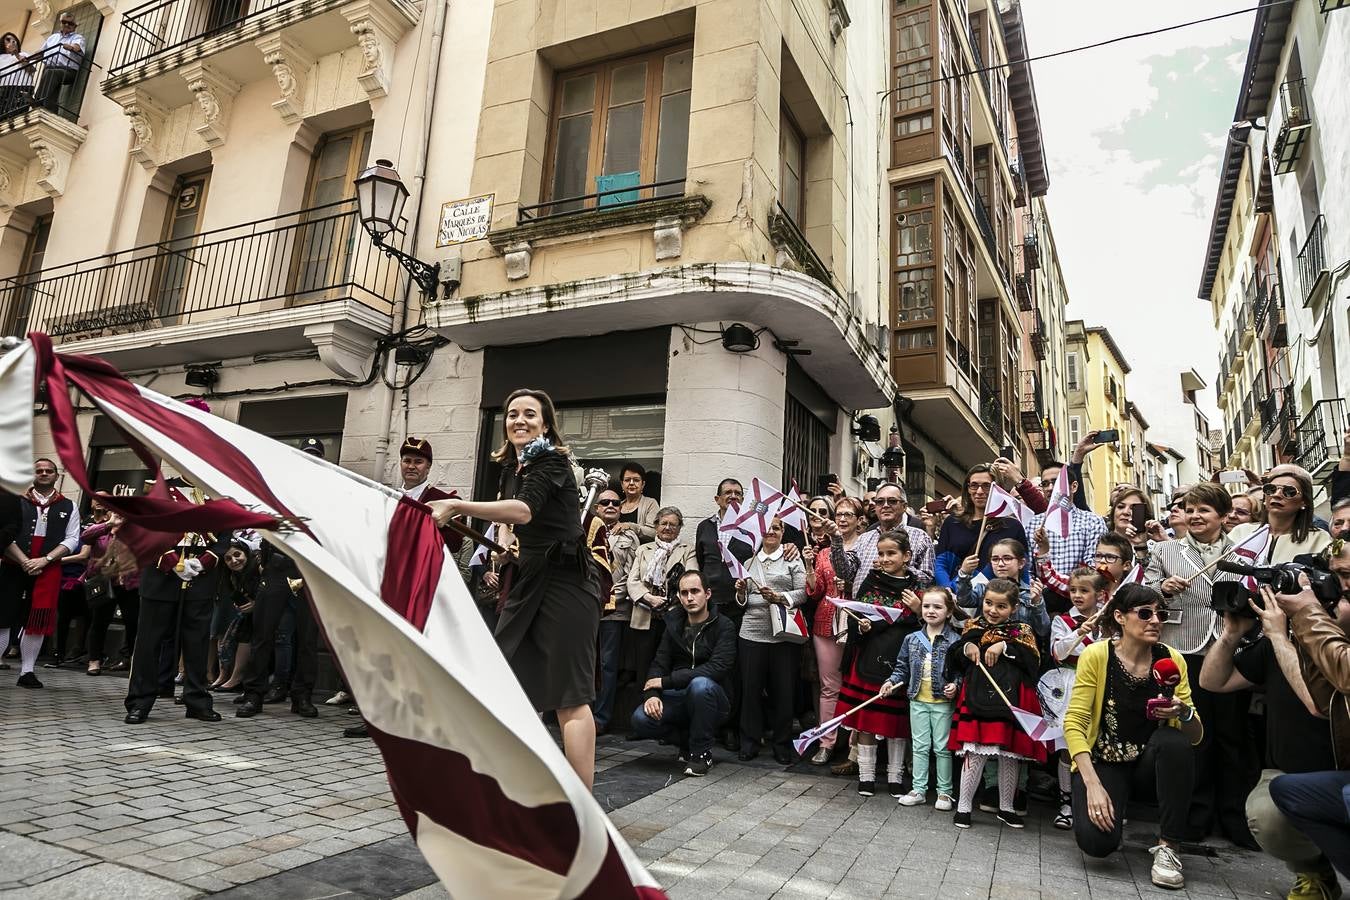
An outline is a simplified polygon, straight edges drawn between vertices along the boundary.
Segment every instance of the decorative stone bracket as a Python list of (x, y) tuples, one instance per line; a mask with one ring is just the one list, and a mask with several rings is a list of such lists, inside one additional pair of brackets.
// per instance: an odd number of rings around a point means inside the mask
[(194, 128), (209, 148), (216, 149), (224, 145), (234, 97), (240, 89), (240, 85), (204, 63), (195, 63), (183, 68), (181, 73), (201, 112), (201, 123)]
[(28, 26), (35, 31), (44, 39), (51, 34), (54, 29), (54, 8), (47, 0), (32, 0), (33, 13)]
[(163, 161), (159, 148), (168, 111), (143, 91), (135, 88), (128, 88), (110, 97), (123, 109), (135, 138), (135, 142), (129, 154), (147, 170), (153, 170)]
[(851, 18), (846, 8), (844, 0), (830, 0), (829, 11), (829, 30), (832, 41), (837, 41), (843, 32), (851, 23)]
[(357, 78), (371, 100), (388, 95), (394, 47), (398, 39), (411, 28), (412, 23), (402, 16), (395, 13), (389, 5), (368, 0), (359, 0), (341, 7), (340, 11), (350, 24), (350, 31), (355, 37), (363, 59), (363, 68)]
[(74, 153), (85, 140), (87, 133), (85, 129), (44, 110), (36, 110), (26, 114), (18, 129), (26, 139), (31, 155), (27, 157), (10, 152), (0, 153), (0, 209), (11, 209), (16, 205), (37, 198), (29, 195), (30, 185), (34, 185), (45, 195), (56, 199), (63, 194)]
[(506, 246), (503, 251), (506, 276), (509, 280), (519, 280), (528, 277), (531, 265), (533, 248), (529, 241), (518, 241)]
[(277, 33), (261, 38), (255, 42), (276, 79), (281, 98), (271, 103), (285, 124), (293, 124), (300, 121), (304, 114), (309, 77), (315, 63), (314, 57), (298, 42), (282, 33)]
[(315, 347), (325, 365), (339, 377), (349, 379), (361, 379), (367, 375), (375, 354), (378, 333), (360, 324), (347, 320), (312, 324), (304, 328), (304, 335)]

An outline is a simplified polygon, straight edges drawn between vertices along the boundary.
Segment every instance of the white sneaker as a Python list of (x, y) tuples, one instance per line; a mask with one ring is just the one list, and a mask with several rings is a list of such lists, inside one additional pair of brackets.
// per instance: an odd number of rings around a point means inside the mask
[(1172, 889), (1178, 889), (1183, 888), (1185, 883), (1182, 871), (1182, 865), (1178, 856), (1172, 848), (1165, 845), (1159, 844), (1148, 851), (1153, 855), (1153, 862), (1151, 872), (1152, 883), (1157, 886)]
[(935, 805), (935, 809), (943, 812), (952, 810), (954, 808), (955, 800), (952, 796), (944, 793), (939, 793)]
[(925, 804), (926, 800), (926, 792), (918, 790), (914, 790), (903, 795), (898, 798), (898, 803), (903, 806), (911, 807)]
[(351, 695), (345, 691), (340, 690), (325, 701), (325, 705), (330, 705), (337, 706), (350, 703), (353, 699)]
[(811, 764), (817, 766), (824, 765), (829, 762), (832, 754), (832, 748), (828, 748), (820, 746), (810, 760)]

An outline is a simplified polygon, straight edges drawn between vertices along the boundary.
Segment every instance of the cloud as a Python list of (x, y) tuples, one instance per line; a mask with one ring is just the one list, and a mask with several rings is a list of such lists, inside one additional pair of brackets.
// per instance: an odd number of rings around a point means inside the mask
[[(1149, 404), (1179, 397), (1176, 372), (1194, 367), (1212, 385), (1217, 370), (1218, 342), (1207, 303), (1196, 298), (1228, 126), (1236, 100), (1252, 16), (1244, 15), (1035, 63), (1034, 72), (1051, 179), (1047, 203), (1068, 287), (1068, 316), (1108, 327), (1133, 367), (1128, 385), (1147, 416)], [(1232, 3), (1198, 0), (1182, 5), (1156, 3), (1131, 6), (1129, 18), (1084, 15), (1084, 4), (1068, 0), (1022, 0), (1031, 55), (1052, 51), (1228, 11)], [(1213, 391), (1202, 402), (1212, 422), (1219, 421)]]

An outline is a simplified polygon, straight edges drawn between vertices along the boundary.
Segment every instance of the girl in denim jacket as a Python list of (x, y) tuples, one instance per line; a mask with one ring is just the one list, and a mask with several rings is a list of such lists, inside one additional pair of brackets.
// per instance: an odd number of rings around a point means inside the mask
[(891, 677), (882, 685), (881, 692), (886, 697), (906, 684), (910, 707), (912, 762), (912, 791), (898, 798), (899, 803), (908, 807), (926, 803), (930, 752), (937, 755), (937, 811), (951, 811), (954, 802), (952, 782), (952, 753), (947, 747), (952, 723), (953, 701), (958, 689), (958, 681), (944, 682), (945, 654), (961, 637), (950, 622), (957, 613), (955, 599), (948, 589), (931, 586), (921, 597), (920, 615), (925, 627), (906, 637), (902, 644)]

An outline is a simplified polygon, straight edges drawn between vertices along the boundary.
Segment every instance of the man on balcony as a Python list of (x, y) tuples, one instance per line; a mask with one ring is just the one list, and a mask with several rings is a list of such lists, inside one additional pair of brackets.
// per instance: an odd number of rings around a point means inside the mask
[(38, 58), (44, 65), (35, 95), (35, 100), (38, 105), (52, 112), (58, 112), (61, 88), (74, 82), (82, 64), (86, 48), (85, 38), (75, 31), (76, 21), (69, 12), (62, 12), (59, 18), (59, 30), (45, 39)]

